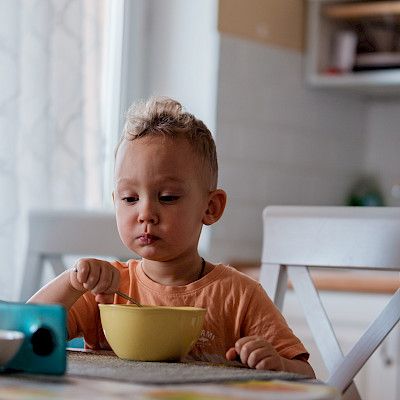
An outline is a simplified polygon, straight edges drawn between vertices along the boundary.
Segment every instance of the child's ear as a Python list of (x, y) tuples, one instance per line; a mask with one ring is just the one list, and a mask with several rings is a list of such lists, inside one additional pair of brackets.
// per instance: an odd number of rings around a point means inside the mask
[(227, 196), (225, 192), (221, 189), (217, 189), (209, 193), (208, 202), (208, 206), (205, 212), (202, 221), (204, 225), (210, 225), (218, 221), (222, 215), (226, 204)]

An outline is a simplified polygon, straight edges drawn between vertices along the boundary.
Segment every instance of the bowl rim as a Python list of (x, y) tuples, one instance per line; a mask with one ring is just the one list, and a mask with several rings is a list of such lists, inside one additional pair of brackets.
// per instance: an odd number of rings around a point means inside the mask
[(126, 310), (142, 312), (144, 311), (153, 312), (173, 311), (188, 312), (190, 313), (195, 312), (206, 312), (206, 308), (187, 306), (169, 306), (147, 305), (143, 305), (143, 307), (139, 307), (134, 304), (98, 304), (99, 308), (107, 309), (108, 308), (124, 309)]
[(21, 340), (25, 338), (25, 334), (23, 332), (14, 330), (0, 329), (0, 340), (14, 341), (15, 340)]

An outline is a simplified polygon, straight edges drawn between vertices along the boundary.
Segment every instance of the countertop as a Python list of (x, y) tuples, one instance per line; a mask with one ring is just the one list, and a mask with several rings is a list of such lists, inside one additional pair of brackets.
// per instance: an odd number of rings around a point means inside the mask
[[(393, 294), (400, 286), (400, 276), (398, 272), (392, 271), (358, 271), (354, 270), (342, 271), (333, 268), (328, 270), (314, 269), (311, 273), (313, 279), (316, 286), (319, 290), (334, 291), (374, 293), (382, 293)], [(230, 264), (240, 271), (258, 280), (260, 271), (260, 261), (232, 261)]]

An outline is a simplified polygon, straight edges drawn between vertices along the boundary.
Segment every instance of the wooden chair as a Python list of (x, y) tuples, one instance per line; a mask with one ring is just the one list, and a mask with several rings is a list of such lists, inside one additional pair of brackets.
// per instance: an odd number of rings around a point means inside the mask
[(339, 389), (346, 400), (361, 399), (353, 380), (354, 377), (400, 319), (400, 290), (397, 290), (379, 316), (374, 320), (348, 353), (344, 356), (338, 342), (310, 274), (310, 269), (315, 267), (363, 269), (385, 271), (400, 271), (400, 208), (370, 207), (319, 207), (273, 206), (264, 208), (263, 217), (263, 241), (262, 262), (260, 280), (262, 285), (276, 305), (282, 310), (288, 278), (303, 308), (307, 322), (329, 373), (327, 383)]
[(67, 268), (64, 264), (63, 257), (70, 255), (76, 256), (107, 257), (113, 257), (117, 259), (127, 259), (136, 257), (124, 246), (119, 237), (114, 213), (105, 211), (61, 210), (32, 210), (28, 217), (28, 243), (20, 293), (20, 301), (25, 301), (40, 288), (45, 262), (50, 264), (56, 276)]

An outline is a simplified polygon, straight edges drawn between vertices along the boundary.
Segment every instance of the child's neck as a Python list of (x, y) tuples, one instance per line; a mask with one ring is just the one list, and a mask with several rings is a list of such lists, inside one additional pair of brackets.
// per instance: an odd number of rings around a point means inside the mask
[(143, 259), (140, 264), (140, 267), (148, 278), (157, 283), (168, 286), (181, 286), (189, 284), (199, 279), (207, 273), (207, 263), (199, 256), (190, 262), (160, 262)]

